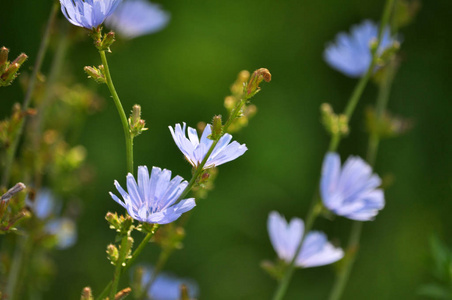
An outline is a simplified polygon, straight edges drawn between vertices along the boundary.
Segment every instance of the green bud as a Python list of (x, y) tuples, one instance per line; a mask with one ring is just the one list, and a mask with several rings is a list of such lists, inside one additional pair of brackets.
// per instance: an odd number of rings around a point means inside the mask
[(145, 128), (145, 120), (141, 120), (141, 106), (137, 104), (133, 106), (131, 115), (130, 116), (128, 120), (130, 131), (132, 135), (133, 138), (139, 135), (144, 131), (148, 129), (149, 128)]
[(110, 52), (110, 47), (115, 41), (115, 33), (111, 31), (111, 32), (108, 33), (104, 35), (104, 36), (101, 43), (101, 50), (105, 50)]
[(420, 0), (398, 0), (396, 4), (394, 11), (394, 18), (395, 28), (397, 29), (404, 26), (409, 25), (415, 18), (421, 7), (421, 3)]
[(99, 68), (89, 66), (85, 66), (84, 69), (85, 73), (87, 73), (88, 77), (93, 79), (98, 83), (106, 83), (106, 81), (105, 77), (103, 73), (103, 66), (99, 66)]
[(237, 79), (231, 87), (230, 89), (233, 95), (237, 98), (241, 98), (243, 91), (244, 86), (249, 79), (250, 75), (249, 71), (245, 70), (242, 70), (238, 75)]
[(254, 71), (249, 81), (245, 86), (245, 90), (246, 98), (248, 99), (252, 97), (258, 92), (259, 92), (260, 88), (259, 86), (262, 81), (269, 82), (271, 81), (271, 74), (268, 69), (264, 68), (257, 69), (259, 70)]
[(342, 115), (336, 115), (333, 110), (330, 104), (324, 102), (321, 106), (322, 123), (329, 134), (334, 135), (344, 135), (348, 134), (349, 130), (348, 125), (348, 119), (345, 115), (341, 114)]
[(216, 115), (218, 116), (214, 116), (212, 123), (212, 132), (210, 138), (210, 139), (215, 140), (219, 139), (221, 136), (223, 132), (222, 120), (221, 115)]
[(105, 219), (107, 220), (110, 225), (110, 228), (113, 229), (119, 230), (121, 226), (121, 223), (119, 218), (117, 214), (118, 213), (114, 213), (108, 212), (106, 215)]
[(13, 63), (15, 64), (10, 64), (9, 66), (1, 76), (0, 78), (4, 81), (3, 85), (10, 85), (17, 75), (16, 73), (17, 73), (20, 67), (21, 66), (17, 63)]
[(128, 215), (125, 217), (121, 217), (121, 219), (120, 232), (123, 234), (128, 234), (133, 228), (133, 219)]
[(260, 263), (261, 268), (265, 270), (270, 276), (279, 281), (283, 278), (288, 266), (287, 263), (282, 260), (279, 259), (276, 263), (266, 260), (261, 262), (261, 265)]
[(7, 63), (8, 59), (9, 49), (5, 48), (7, 47), (2, 47), (0, 50), (0, 67), (1, 67)]
[(90, 287), (84, 287), (82, 291), (80, 300), (93, 300), (92, 292)]
[(20, 67), (28, 58), (28, 56), (26, 54), (22, 53), (11, 63), (14, 64), (19, 64)]
[(371, 51), (371, 53), (375, 53), (377, 50), (378, 45), (378, 41), (377, 38), (372, 38), (369, 43), (369, 47)]
[(392, 45), (384, 50), (377, 60), (377, 64), (380, 66), (384, 66), (384, 65), (388, 64), (389, 61), (393, 59), (397, 52), (399, 51), (400, 47), (400, 42), (398, 41), (394, 41)]
[(112, 244), (111, 244), (107, 246), (106, 254), (107, 252), (107, 257), (111, 262), (114, 265), (118, 260), (119, 256), (119, 252), (116, 246)]

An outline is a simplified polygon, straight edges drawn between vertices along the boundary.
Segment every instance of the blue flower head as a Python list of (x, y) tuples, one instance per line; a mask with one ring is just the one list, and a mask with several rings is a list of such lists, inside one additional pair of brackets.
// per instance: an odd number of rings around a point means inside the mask
[[(361, 24), (353, 26), (351, 30), (351, 34), (341, 32), (337, 34), (335, 42), (328, 45), (324, 52), (324, 59), (331, 67), (350, 77), (360, 77), (364, 75), (370, 66), (372, 58), (370, 47), (370, 42), (378, 37), (378, 31), (379, 29), (376, 24), (369, 20), (364, 20)], [(377, 53), (380, 54), (394, 43), (395, 39), (391, 37), (389, 28), (385, 28)]]
[[(190, 299), (194, 299), (198, 297), (199, 293), (199, 288), (196, 282), (190, 279), (180, 278), (170, 275), (166, 273), (162, 273), (157, 276), (155, 280), (152, 284), (148, 289), (147, 294), (150, 299), (155, 300), (179, 300), (181, 295), (181, 285), (185, 285), (187, 286)], [(147, 287), (151, 278), (153, 271), (153, 267), (143, 267), (144, 271), (141, 282), (143, 287)]]
[(73, 25), (90, 29), (96, 28), (103, 23), (106, 18), (112, 14), (122, 0), (60, 0), (61, 8), (63, 14)]
[(320, 190), (322, 199), (325, 206), (334, 213), (354, 220), (365, 221), (372, 220), (385, 205), (383, 190), (377, 188), (381, 183), (380, 177), (372, 173), (372, 168), (364, 161), (358, 157), (349, 157), (341, 169), (340, 156), (336, 153), (331, 152), (326, 155), (323, 163)]
[[(188, 139), (185, 134), (187, 124), (183, 123), (183, 126), (176, 124), (174, 130), (170, 125), (169, 128), (176, 144), (192, 166), (197, 167), (205, 157), (213, 142), (208, 137), (211, 133), (211, 124), (207, 125), (203, 132), (200, 141), (196, 131), (194, 128), (188, 127)], [(240, 145), (238, 142), (234, 141), (230, 143), (233, 137), (229, 134), (224, 134), (220, 139), (204, 166), (204, 169), (218, 166), (227, 162), (231, 161), (244, 154), (247, 149), (245, 144)]]
[(110, 27), (120, 35), (126, 38), (132, 38), (156, 32), (162, 29), (166, 26), (170, 19), (169, 14), (160, 8), (160, 5), (151, 3), (145, 0), (127, 0), (119, 5), (113, 14), (105, 21), (106, 25)]
[[(278, 213), (274, 211), (270, 213), (267, 224), (269, 234), (271, 242), (280, 259), (288, 263), (292, 261), (298, 246), (304, 234), (304, 224), (302, 220), (298, 218), (293, 218), (288, 225), (287, 220)], [(342, 248), (336, 248), (330, 243), (329, 243), (325, 234), (321, 232), (314, 231), (308, 233), (303, 243), (301, 250), (296, 258), (295, 265), (303, 268), (320, 266), (330, 264), (342, 258), (344, 255)]]
[(162, 224), (170, 223), (176, 220), (184, 213), (192, 209), (195, 205), (194, 198), (187, 199), (183, 200), (176, 204), (175, 203), (188, 184), (182, 177), (176, 176), (171, 181), (171, 171), (154, 167), (150, 176), (146, 166), (138, 166), (138, 180), (137, 182), (131, 173), (127, 175), (127, 194), (115, 179), (114, 184), (121, 195), (124, 201), (121, 201), (117, 196), (110, 192), (111, 197), (118, 203), (126, 209), (131, 217), (142, 222)]
[(57, 202), (54, 197), (51, 191), (47, 188), (43, 188), (38, 191), (33, 201), (28, 198), (26, 200), (28, 206), (29, 206), (36, 217), (42, 220), (49, 218), (53, 213), (58, 213), (60, 209), (60, 205), (57, 205)]

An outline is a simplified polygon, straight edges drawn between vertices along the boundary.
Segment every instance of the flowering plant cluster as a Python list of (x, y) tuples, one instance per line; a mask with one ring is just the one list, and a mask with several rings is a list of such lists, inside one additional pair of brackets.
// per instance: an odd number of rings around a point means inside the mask
[[(219, 166), (242, 158), (248, 150), (247, 146), (235, 140), (231, 134), (242, 130), (258, 110), (251, 100), (260, 91), (262, 83), (271, 81), (271, 73), (264, 67), (251, 72), (241, 71), (224, 102), (228, 117), (214, 116), (210, 124), (200, 123), (195, 129), (182, 122), (168, 127), (175, 144), (191, 168), (191, 178), (186, 180), (168, 169), (145, 164), (135, 167), (133, 146), (136, 138), (147, 130), (140, 105), (134, 105), (128, 118), (115, 86), (106, 56), (114, 49), (116, 38), (126, 41), (160, 31), (169, 24), (170, 14), (157, 5), (145, 0), (60, 0), (54, 4), (41, 46), (44, 51), (48, 44), (53, 23), (59, 10), (71, 24), (82, 28), (93, 40), (101, 62), (99, 66), (84, 66), (87, 76), (110, 91), (112, 104), (104, 102), (82, 85), (58, 81), (62, 55), (55, 55), (52, 68), (45, 84), (39, 81), (43, 54), (39, 54), (32, 75), (28, 80), (23, 106), (16, 105), (10, 118), (0, 123), (0, 146), (4, 153), (0, 205), (0, 234), (13, 236), (11, 243), (18, 253), (6, 267), (8, 275), (5, 288), (7, 299), (17, 299), (34, 289), (38, 291), (48, 277), (46, 271), (56, 269), (54, 262), (45, 264), (52, 251), (68, 249), (78, 243), (77, 219), (81, 211), (77, 196), (89, 180), (85, 147), (74, 144), (77, 139), (71, 135), (77, 122), (104, 105), (115, 105), (124, 133), (125, 181), (110, 179), (118, 192), (108, 194), (118, 205), (115, 212), (107, 212), (105, 219), (116, 236), (106, 249), (107, 258), (113, 266), (111, 280), (94, 294), (90, 286), (82, 287), (81, 300), (122, 299), (132, 295), (137, 299), (172, 300), (201, 298), (202, 290), (194, 280), (180, 278), (163, 271), (172, 253), (182, 247), (186, 224), (200, 202), (212, 190)], [(355, 260), (363, 221), (374, 221), (385, 205), (384, 182), (373, 170), (380, 141), (383, 137), (401, 133), (400, 127), (392, 126), (396, 120), (385, 113), (391, 85), (399, 63), (398, 56), (401, 40), (391, 19), (394, 15), (392, 1), (388, 0), (380, 24), (367, 20), (352, 27), (350, 34), (339, 33), (334, 42), (328, 44), (324, 52), (324, 59), (331, 67), (349, 77), (360, 78), (342, 114), (335, 114), (330, 104), (321, 105), (322, 121), (332, 140), (319, 170), (320, 178), (310, 210), (304, 220), (294, 216), (288, 223), (283, 215), (272, 209), (268, 216), (267, 227), (270, 242), (277, 256), (276, 262), (263, 261), (262, 267), (279, 281), (272, 299), (279, 300), (285, 298), (294, 269), (325, 266), (342, 260), (330, 297), (337, 300), (341, 297)], [(383, 96), (378, 99), (369, 132), (369, 145), (366, 160), (351, 155), (342, 165), (338, 149), (341, 141), (350, 131), (349, 122), (367, 84), (373, 78)], [(348, 246), (344, 250), (337, 239), (329, 240), (326, 233), (313, 229), (316, 219), (321, 216), (333, 221), (337, 215), (354, 221)], [(12, 62), (8, 61), (9, 50), (4, 47), (0, 49), (0, 87), (12, 84), (27, 56), (22, 54)], [(161, 254), (151, 267), (147, 257), (144, 263), (135, 263), (149, 243), (161, 247)], [(30, 288), (26, 286), (21, 278), (28, 266), (21, 263), (30, 261)], [(68, 43), (64, 35), (58, 48), (63, 54)], [(130, 284), (123, 286), (127, 271), (131, 276)], [(54, 101), (55, 94), (62, 99), (61, 104)], [(105, 33), (104, 27), (114, 30)]]

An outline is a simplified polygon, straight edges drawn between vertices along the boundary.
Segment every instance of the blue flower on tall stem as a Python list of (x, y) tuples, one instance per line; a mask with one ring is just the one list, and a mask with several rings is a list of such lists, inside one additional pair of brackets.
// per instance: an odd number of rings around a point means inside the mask
[(334, 213), (354, 220), (365, 221), (372, 220), (385, 205), (383, 190), (377, 188), (381, 185), (381, 180), (378, 175), (372, 173), (372, 168), (364, 161), (361, 158), (352, 156), (347, 159), (342, 168), (339, 154), (332, 152), (326, 154), (323, 164), (320, 189), (322, 199), (325, 206)]
[[(187, 124), (183, 123), (183, 126), (176, 124), (174, 129), (170, 126), (169, 126), (173, 139), (178, 147), (193, 167), (197, 167), (203, 160), (214, 141), (208, 138), (211, 134), (211, 124), (207, 125), (203, 132), (200, 141), (196, 131), (194, 128), (188, 127), (188, 139), (185, 134)], [(224, 134), (216, 145), (213, 151), (207, 160), (206, 164), (204, 165), (204, 169), (218, 166), (227, 162), (231, 161), (244, 154), (247, 149), (245, 144), (242, 145), (235, 141), (231, 143), (232, 137), (230, 134)]]
[(71, 22), (73, 25), (90, 29), (96, 28), (103, 23), (105, 19), (113, 13), (122, 0), (60, 0), (61, 8), (62, 12), (69, 22)]
[(138, 180), (137, 182), (131, 173), (127, 174), (127, 186), (128, 194), (115, 179), (114, 184), (121, 195), (124, 201), (121, 201), (117, 196), (110, 192), (111, 197), (118, 203), (126, 209), (131, 217), (142, 222), (162, 224), (170, 223), (176, 220), (184, 213), (192, 209), (196, 205), (193, 198), (182, 200), (176, 204), (175, 203), (188, 184), (181, 176), (175, 176), (171, 181), (171, 171), (165, 169), (163, 170), (157, 167), (153, 167), (150, 177), (146, 166), (138, 166)]
[[(293, 218), (288, 225), (284, 217), (274, 211), (270, 213), (267, 224), (269, 234), (271, 242), (280, 259), (284, 260), (286, 263), (290, 263), (294, 256), (298, 246), (304, 235), (304, 222), (298, 218)], [(301, 249), (295, 261), (295, 265), (303, 268), (320, 266), (330, 264), (342, 258), (345, 252), (340, 248), (335, 248), (332, 244), (328, 242), (326, 235), (321, 232), (313, 231), (308, 233), (304, 241)]]
[(145, 0), (127, 0), (120, 4), (113, 14), (105, 20), (106, 25), (112, 28), (118, 34), (126, 38), (134, 38), (143, 35), (154, 33), (164, 28), (168, 23), (170, 18), (168, 13), (161, 9), (160, 5), (151, 3)]
[[(350, 77), (360, 77), (364, 75), (368, 69), (372, 60), (372, 56), (370, 46), (371, 41), (377, 39), (379, 29), (376, 24), (369, 20), (364, 20), (361, 24), (353, 26), (351, 30), (351, 34), (347, 34), (343, 32), (337, 34), (335, 42), (328, 45), (324, 52), (324, 59), (331, 67)], [(392, 45), (396, 40), (390, 36), (390, 32), (389, 28), (385, 28), (377, 53), (379, 55), (386, 49)]]

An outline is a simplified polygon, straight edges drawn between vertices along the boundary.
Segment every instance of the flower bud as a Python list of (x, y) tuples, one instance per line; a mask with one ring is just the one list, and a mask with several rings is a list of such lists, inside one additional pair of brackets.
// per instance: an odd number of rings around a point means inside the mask
[(212, 133), (210, 138), (213, 140), (216, 140), (220, 138), (222, 134), (223, 130), (222, 121), (221, 115), (216, 115), (218, 116), (214, 116), (212, 123)]
[(180, 300), (190, 300), (189, 293), (187, 285), (183, 284), (181, 284), (180, 287)]
[(28, 58), (28, 56), (26, 54), (22, 53), (12, 62), (12, 64), (16, 64), (17, 63), (20, 67)]
[(119, 230), (121, 225), (121, 223), (118, 217), (117, 213), (114, 214), (110, 212), (108, 212), (105, 217), (109, 224), (110, 224), (110, 228), (113, 229)]
[(130, 116), (128, 120), (129, 124), (130, 131), (132, 135), (133, 138), (139, 135), (144, 131), (148, 129), (149, 128), (145, 128), (145, 120), (141, 120), (141, 106), (137, 104), (133, 106), (131, 115)]
[(112, 31), (108, 32), (110, 33), (105, 34), (100, 46), (101, 48), (101, 50), (105, 50), (110, 52), (110, 47), (115, 41), (115, 33)]
[(268, 69), (264, 68), (260, 68), (253, 73), (246, 87), (246, 96), (248, 99), (254, 96), (260, 89), (259, 85), (262, 81), (269, 82), (271, 81), (271, 74)]
[(22, 183), (20, 182), (15, 185), (15, 186), (11, 188), (4, 194), (0, 197), (1, 202), (2, 201), (6, 201), (13, 197), (16, 194), (20, 192), (26, 188), (26, 186)]
[(0, 50), (0, 67), (1, 67), (6, 64), (6, 63), (8, 59), (9, 49), (5, 48), (7, 47), (2, 47)]
[(103, 73), (103, 66), (99, 66), (99, 68), (89, 66), (85, 66), (84, 69), (85, 73), (87, 73), (88, 77), (88, 78), (92, 78), (98, 83), (106, 83), (106, 81), (105, 77)]
[(110, 263), (115, 264), (118, 260), (119, 256), (119, 252), (116, 246), (112, 244), (111, 244), (107, 246), (106, 254), (107, 252), (107, 258), (112, 262)]
[(131, 293), (132, 289), (129, 287), (127, 288), (126, 288), (118, 292), (115, 296), (115, 300), (120, 300), (124, 299)]
[(237, 98), (241, 98), (243, 92), (243, 88), (245, 84), (248, 80), (250, 76), (250, 73), (246, 70), (242, 70), (238, 75), (237, 79), (231, 87), (231, 91), (233, 95)]
[(80, 300), (93, 300), (92, 292), (90, 287), (84, 287), (82, 291)]

